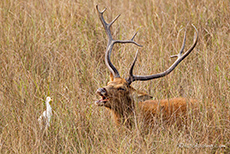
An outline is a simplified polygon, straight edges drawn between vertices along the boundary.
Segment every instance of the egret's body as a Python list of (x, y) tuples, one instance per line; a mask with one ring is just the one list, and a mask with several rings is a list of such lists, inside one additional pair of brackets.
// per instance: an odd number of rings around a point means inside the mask
[(52, 109), (49, 103), (52, 99), (49, 97), (47, 97), (45, 102), (46, 104), (46, 111), (43, 112), (43, 113), (38, 119), (39, 124), (41, 129), (45, 128), (45, 129), (49, 127), (50, 126), (50, 122), (52, 114)]

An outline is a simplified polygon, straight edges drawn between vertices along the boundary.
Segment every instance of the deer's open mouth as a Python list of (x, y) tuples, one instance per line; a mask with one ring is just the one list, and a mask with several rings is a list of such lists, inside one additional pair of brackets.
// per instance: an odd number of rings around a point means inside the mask
[(97, 94), (101, 96), (101, 99), (97, 101), (95, 101), (95, 104), (99, 106), (103, 106), (109, 99), (107, 96), (107, 92), (105, 88), (101, 88), (97, 89)]

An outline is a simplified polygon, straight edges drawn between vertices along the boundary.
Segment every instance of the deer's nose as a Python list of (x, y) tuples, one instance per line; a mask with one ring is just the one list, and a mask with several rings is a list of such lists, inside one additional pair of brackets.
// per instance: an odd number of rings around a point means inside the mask
[(105, 88), (99, 88), (99, 90), (98, 88), (96, 92), (101, 95), (106, 95), (107, 92)]

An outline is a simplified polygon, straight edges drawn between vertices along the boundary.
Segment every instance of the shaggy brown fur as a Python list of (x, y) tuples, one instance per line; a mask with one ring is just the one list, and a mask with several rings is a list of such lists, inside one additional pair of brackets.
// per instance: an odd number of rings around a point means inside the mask
[[(196, 100), (189, 100), (185, 98), (177, 98), (161, 100), (157, 101), (158, 100), (150, 100), (152, 97), (146, 93), (136, 90), (128, 84), (125, 79), (121, 78), (113, 78), (111, 75), (111, 80), (108, 85), (103, 88), (98, 88), (97, 93), (103, 98), (100, 100), (94, 103), (99, 106), (103, 106), (110, 110), (114, 114), (114, 119), (117, 125), (124, 124), (128, 127), (131, 127), (133, 124), (134, 113), (136, 115), (141, 115), (141, 120), (147, 125), (153, 125), (156, 118), (159, 118), (167, 123), (171, 123), (186, 118), (188, 107), (193, 109), (196, 103)], [(140, 101), (136, 104), (135, 101)]]

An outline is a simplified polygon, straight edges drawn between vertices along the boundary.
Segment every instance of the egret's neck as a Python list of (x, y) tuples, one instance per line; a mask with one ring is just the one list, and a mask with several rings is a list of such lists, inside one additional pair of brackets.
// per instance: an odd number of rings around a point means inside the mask
[(52, 110), (51, 106), (50, 105), (48, 101), (46, 104), (46, 107), (48, 112)]

